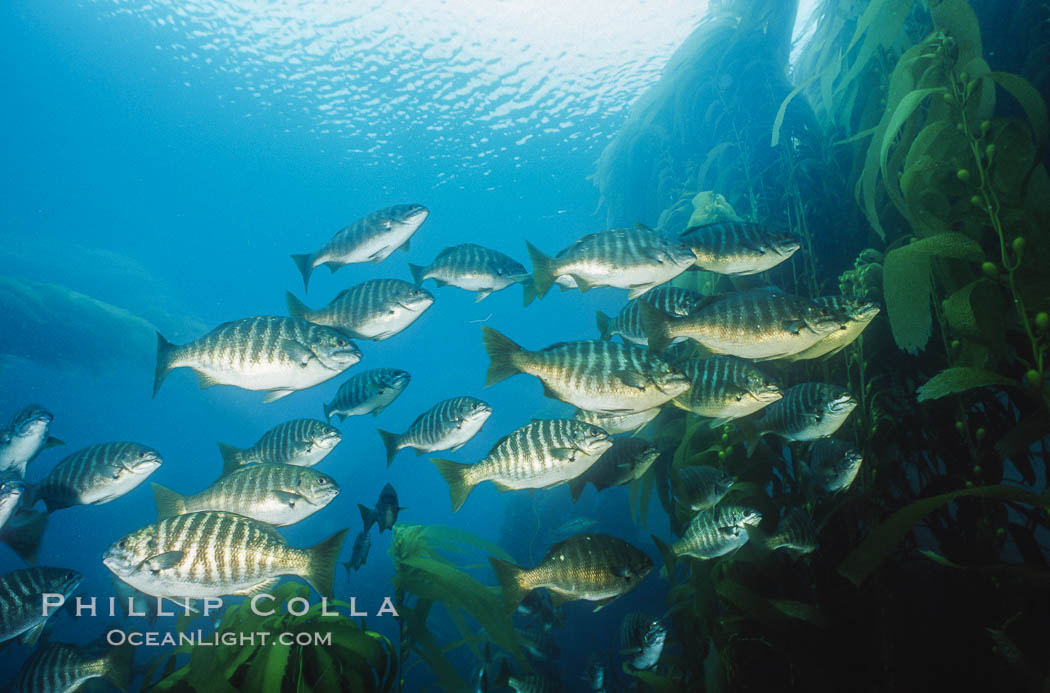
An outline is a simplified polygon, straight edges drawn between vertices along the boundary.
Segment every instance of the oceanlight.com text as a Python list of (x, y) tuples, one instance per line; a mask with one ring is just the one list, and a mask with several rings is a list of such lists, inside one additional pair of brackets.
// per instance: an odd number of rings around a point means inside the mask
[(136, 647), (167, 647), (181, 645), (206, 646), (237, 646), (264, 647), (274, 645), (293, 646), (331, 646), (331, 633), (317, 632), (283, 632), (279, 633), (267, 632), (212, 632), (206, 634), (200, 630), (178, 633), (151, 631), (127, 631), (112, 629), (106, 633), (106, 640), (108, 644), (115, 647), (127, 644)]

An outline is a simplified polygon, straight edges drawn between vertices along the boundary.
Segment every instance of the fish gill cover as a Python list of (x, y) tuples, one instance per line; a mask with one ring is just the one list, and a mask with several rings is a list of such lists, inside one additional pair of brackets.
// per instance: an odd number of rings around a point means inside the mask
[[(4, 241), (0, 250), (0, 590), (1, 683), (23, 690), (97, 688), (186, 691), (425, 691), (1044, 690), (1050, 683), (1045, 656), (1050, 498), (1047, 494), (1050, 180), (1047, 176), (1048, 10), (1040, 0), (714, 0), (709, 3), (278, 3), (99, 0), (68, 8), (15, 0), (0, 21), (7, 84)], [(96, 613), (40, 607), (44, 596), (97, 601)]]

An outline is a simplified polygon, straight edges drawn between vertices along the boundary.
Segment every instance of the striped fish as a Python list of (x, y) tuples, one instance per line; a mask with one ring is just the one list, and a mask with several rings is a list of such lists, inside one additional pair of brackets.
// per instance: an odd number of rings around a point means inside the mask
[(0, 529), (2, 529), (18, 510), (22, 504), (27, 492), (27, 486), (25, 482), (15, 477), (0, 479)]
[(295, 318), (336, 329), (353, 338), (379, 341), (394, 336), (405, 329), (423, 314), (434, 302), (433, 294), (408, 282), (396, 279), (372, 279), (340, 292), (326, 307), (312, 310), (288, 291), (286, 295), (289, 314)]
[(658, 662), (662, 652), (667, 633), (667, 629), (660, 620), (639, 612), (628, 613), (621, 626), (620, 637), (620, 652), (628, 656), (628, 665), (635, 670), (649, 670), (654, 668)]
[(7, 428), (0, 431), (0, 474), (9, 471), (15, 472), (20, 478), (24, 478), (26, 466), (44, 449), (65, 444), (61, 441), (49, 435), (49, 428), (53, 418), (52, 414), (38, 405), (28, 405), (14, 414)]
[(399, 450), (408, 447), (415, 449), (417, 454), (442, 450), (457, 450), (468, 442), (482, 427), (492, 413), (491, 406), (480, 400), (466, 395), (441, 401), (422, 414), (418, 416), (405, 432), (397, 434), (377, 429), (387, 453), (387, 466), (391, 464), (394, 457)]
[(813, 300), (819, 305), (823, 305), (847, 318), (839, 325), (839, 329), (832, 332), (807, 349), (785, 360), (794, 361), (829, 356), (839, 352), (855, 340), (880, 311), (881, 307), (877, 302), (868, 299), (836, 296), (820, 297)]
[(851, 444), (845, 441), (833, 438), (824, 438), (814, 442), (810, 450), (810, 457), (808, 465), (808, 472), (811, 480), (815, 487), (828, 494), (836, 494), (847, 490), (856, 478), (863, 460), (862, 454)]
[(584, 236), (552, 259), (527, 242), (528, 251), (533, 265), (534, 283), (538, 296), (542, 298), (558, 278), (564, 276), (571, 277), (582, 292), (601, 285), (629, 289), (628, 298), (633, 299), (653, 288), (669, 281), (693, 265), (697, 259), (688, 246), (649, 229), (639, 228), (617, 228)]
[(695, 255), (697, 266), (701, 269), (725, 275), (751, 275), (768, 270), (789, 258), (801, 247), (797, 237), (753, 222), (724, 221), (687, 228), (678, 238), (687, 243)]
[(333, 478), (307, 467), (278, 464), (253, 464), (238, 469), (221, 477), (206, 489), (196, 494), (184, 496), (156, 483), (152, 484), (159, 519), (192, 512), (211, 510), (231, 512), (276, 526), (295, 524), (323, 508), (338, 495), (340, 488)]
[(58, 608), (53, 608), (45, 615), (43, 608), (43, 594), (61, 594), (68, 599), (78, 587), (82, 579), (81, 573), (68, 569), (49, 567), (32, 567), (0, 575), (0, 643), (19, 637), (22, 643), (31, 647), (35, 644), (47, 620)]
[(378, 210), (340, 230), (318, 250), (309, 254), (291, 255), (292, 260), (303, 276), (304, 290), (308, 289), (309, 280), (313, 270), (320, 265), (325, 265), (332, 272), (347, 264), (368, 262), (379, 263), (398, 248), (408, 250), (410, 238), (427, 219), (430, 210), (420, 204), (401, 204)]
[(639, 584), (653, 568), (653, 563), (647, 554), (621, 539), (607, 535), (594, 533), (576, 535), (553, 545), (537, 566), (526, 569), (494, 557), (488, 558), (502, 589), (503, 600), (508, 613), (512, 612), (528, 593), (543, 586), (550, 594), (554, 605), (580, 599), (597, 602), (596, 612)]
[(399, 396), (409, 384), (411, 377), (409, 373), (400, 369), (381, 368), (366, 371), (353, 376), (340, 386), (332, 402), (324, 404), (324, 415), (329, 421), (334, 414), (342, 421), (351, 416), (369, 414), (376, 416)]
[(559, 679), (545, 674), (533, 674), (511, 675), (508, 668), (504, 668), (493, 681), (495, 688), (508, 687), (517, 693), (563, 693), (567, 690)]
[(677, 469), (678, 483), (674, 485), (676, 499), (682, 504), (694, 511), (704, 510), (716, 506), (728, 493), (735, 482), (735, 478), (726, 472), (713, 467), (702, 465), (682, 466)]
[(343, 529), (314, 547), (303, 549), (291, 548), (272, 526), (232, 513), (213, 511), (202, 511), (163, 519), (127, 535), (112, 544), (103, 556), (103, 562), (117, 577), (145, 594), (163, 598), (200, 599), (265, 592), (275, 586), (283, 574), (301, 577), (323, 596), (331, 598), (335, 564), (347, 530)]
[(93, 445), (72, 454), (60, 461), (34, 491), (34, 500), (43, 500), (49, 512), (76, 505), (99, 505), (123, 496), (145, 481), (163, 463), (159, 452), (140, 444), (131, 442), (111, 442)]
[(13, 690), (17, 693), (71, 693), (80, 689), (88, 680), (102, 677), (122, 691), (127, 690), (131, 680), (131, 667), (134, 650), (128, 645), (103, 652), (97, 648), (83, 648), (70, 644), (57, 642), (48, 644), (37, 651), (24, 663), (16, 678)]
[(756, 360), (776, 359), (799, 353), (839, 328), (845, 318), (841, 314), (805, 298), (785, 294), (773, 289), (759, 289), (723, 297), (711, 298), (709, 303), (689, 316), (682, 318), (673, 318), (648, 305), (642, 306), (642, 325), (649, 339), (649, 347), (654, 351), (663, 351), (676, 337), (685, 337), (697, 341), (711, 353), (731, 355)]
[(810, 382), (797, 385), (788, 389), (783, 398), (765, 409), (761, 418), (756, 422), (748, 422), (744, 429), (748, 439), (748, 455), (752, 453), (759, 437), (770, 432), (789, 441), (810, 441), (830, 436), (838, 430), (858, 403), (855, 397), (842, 387), (825, 383)]
[(271, 402), (299, 390), (308, 388), (330, 379), (358, 362), (361, 357), (360, 352), (347, 336), (336, 330), (294, 318), (264, 316), (247, 318), (221, 324), (203, 337), (183, 345), (173, 345), (158, 333), (158, 352), (153, 393), (155, 397), (167, 374), (175, 368), (188, 367), (195, 371), (202, 389), (219, 384), (232, 385), (246, 389), (269, 391), (262, 401)]
[(689, 386), (688, 377), (639, 347), (606, 341), (584, 341), (559, 343), (538, 351), (528, 351), (495, 330), (483, 326), (483, 344), (491, 359), (485, 386), (492, 385), (520, 372), (538, 377), (543, 383), (545, 396), (561, 400), (588, 411), (615, 414), (637, 413), (657, 407), (685, 392)]
[(550, 630), (537, 625), (530, 625), (526, 626), (514, 626), (518, 641), (526, 655), (531, 659), (542, 662), (552, 660), (560, 656), (560, 649), (555, 642)]
[(766, 545), (770, 550), (785, 549), (796, 557), (817, 551), (817, 532), (811, 517), (803, 508), (792, 508), (780, 522), (775, 533), (767, 539)]
[(531, 282), (531, 276), (521, 264), (501, 252), (470, 243), (443, 248), (429, 266), (408, 265), (414, 281), (418, 286), (428, 279), (433, 279), (439, 287), (450, 285), (469, 291), (477, 292), (476, 303), (493, 293), (515, 284)]
[(611, 435), (637, 432), (651, 422), (660, 412), (660, 408), (654, 408), (637, 413), (619, 414), (609, 414), (578, 409), (574, 412), (574, 418), (597, 426), (603, 429)]
[(458, 510), (475, 487), (485, 481), (492, 481), (501, 490), (514, 490), (530, 488), (545, 488), (574, 479), (596, 462), (613, 444), (605, 430), (574, 419), (536, 420), (504, 437), (494, 445), (485, 458), (475, 464), (465, 465), (436, 457), (431, 460), (448, 484), (453, 512)]
[(598, 492), (616, 486), (625, 485), (641, 477), (652, 465), (660, 454), (660, 450), (642, 438), (619, 438), (612, 441), (612, 447), (601, 455), (599, 459), (581, 474), (568, 482), (573, 503), (578, 499), (587, 483), (591, 483)]
[(220, 442), (218, 446), (224, 462), (224, 474), (232, 471), (239, 466), (258, 463), (267, 464), (286, 464), (307, 467), (316, 465), (330, 453), (341, 441), (342, 435), (339, 430), (327, 423), (313, 419), (295, 419), (277, 425), (262, 435), (256, 443), (248, 448), (242, 449)]
[(682, 317), (689, 315), (703, 304), (705, 296), (699, 292), (689, 289), (667, 285), (655, 288), (646, 293), (644, 299), (636, 299), (628, 302), (615, 318), (611, 318), (601, 311), (597, 311), (597, 326), (602, 340), (606, 340), (617, 334), (626, 341), (641, 346), (648, 346), (648, 340), (641, 323), (641, 315), (640, 300), (644, 300), (658, 310), (671, 316)]
[(735, 357), (716, 356), (706, 359), (694, 359), (676, 365), (692, 380), (690, 390), (673, 400), (675, 406), (700, 416), (712, 418), (711, 427), (720, 426), (733, 419), (749, 415), (781, 399), (784, 395), (776, 382), (749, 362)]
[(675, 558), (685, 555), (701, 559), (711, 559), (731, 553), (746, 544), (749, 538), (746, 528), (757, 526), (761, 521), (761, 514), (757, 511), (739, 506), (720, 505), (699, 512), (690, 523), (680, 540), (669, 547), (662, 541), (655, 537), (653, 538), (667, 562), (672, 563)]

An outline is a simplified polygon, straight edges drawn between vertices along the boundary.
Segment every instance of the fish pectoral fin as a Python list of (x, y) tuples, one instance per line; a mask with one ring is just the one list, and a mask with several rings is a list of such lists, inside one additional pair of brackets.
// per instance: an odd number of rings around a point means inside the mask
[(614, 371), (614, 375), (622, 381), (626, 385), (644, 391), (649, 380), (644, 376), (635, 371), (621, 369), (623, 370)]
[(279, 347), (294, 361), (301, 367), (307, 366), (310, 360), (317, 358), (314, 352), (307, 347), (300, 343), (292, 340), (285, 339), (279, 342)]
[(49, 449), (57, 446), (61, 446), (66, 444), (65, 442), (53, 436), (49, 436), (45, 442), (44, 449)]
[(388, 246), (384, 246), (368, 257), (367, 259), (369, 262), (376, 263), (380, 262), (388, 255), (394, 250)]
[(152, 556), (143, 561), (142, 565), (152, 572), (157, 573), (164, 569), (171, 568), (180, 562), (184, 556), (183, 551), (171, 551)]
[(269, 403), (275, 401), (293, 393), (295, 390), (287, 389), (277, 389), (267, 392), (263, 399), (263, 403)]
[(615, 576), (621, 578), (628, 579), (631, 577), (631, 573), (625, 568), (621, 566), (611, 567), (610, 572)]
[(792, 334), (797, 335), (801, 333), (801, 331), (807, 326), (803, 320), (792, 320), (790, 321), (785, 321), (783, 324), (784, 329)]
[(476, 303), (483, 300), (494, 292), (490, 289), (483, 289), (478, 291), (475, 300)]
[(274, 496), (280, 503), (288, 505), (289, 507), (294, 508), (297, 502), (304, 500), (303, 496), (289, 492), (280, 490), (276, 490), (272, 492)]
[(255, 585), (240, 591), (234, 592), (235, 595), (250, 597), (263, 593), (268, 593), (279, 583), (280, 579), (279, 577), (265, 580)]
[(206, 389), (219, 384), (221, 384), (211, 376), (205, 373), (199, 371), (195, 373), (200, 387), (202, 389)]
[(34, 647), (43, 631), (47, 622), (46, 619), (21, 635), (20, 642), (28, 647)]
[(556, 459), (564, 461), (571, 461), (575, 459), (576, 450), (573, 448), (552, 448), (550, 452), (552, 456)]

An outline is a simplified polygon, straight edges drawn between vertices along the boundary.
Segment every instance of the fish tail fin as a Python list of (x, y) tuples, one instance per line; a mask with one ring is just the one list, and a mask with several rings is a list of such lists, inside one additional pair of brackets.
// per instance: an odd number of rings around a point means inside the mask
[(425, 273), (426, 267), (418, 265), (409, 262), (408, 265), (414, 284), (420, 285), (424, 282), (423, 276)]
[(151, 486), (153, 490), (155, 503), (157, 510), (157, 519), (160, 520), (186, 513), (186, 507), (185, 496), (173, 491), (162, 485), (151, 481)]
[(221, 442), (217, 443), (223, 462), (223, 466), (222, 475), (228, 474), (241, 466), (241, 458), (243, 450), (234, 446)]
[(448, 485), (452, 509), (453, 513), (459, 510), (476, 485), (467, 479), (467, 470), (471, 467), (447, 459), (431, 458), (431, 460)]
[(167, 375), (172, 370), (173, 352), (177, 346), (170, 342), (157, 331), (157, 354), (154, 383), (152, 396), (155, 397)]
[(286, 304), (290, 316), (298, 319), (307, 320), (307, 315), (312, 311), (309, 307), (290, 292), (286, 292)]
[(576, 503), (583, 491), (586, 485), (586, 480), (579, 477), (577, 477), (568, 482), (569, 487), (573, 503)]
[(383, 442), (386, 453), (386, 463), (389, 468), (393, 460), (399, 449), (398, 446), (400, 435), (380, 429), (376, 429)]
[(522, 286), (523, 296), (523, 306), (528, 307), (537, 297), (537, 293), (535, 283), (531, 275), (520, 282)]
[(334, 404), (327, 403), (323, 403), (323, 411), (326, 421), (326, 422), (330, 422), (331, 418), (331, 414), (334, 408)]
[(520, 372), (520, 368), (514, 363), (516, 354), (525, 351), (522, 347), (494, 329), (482, 326), (482, 334), (484, 347), (490, 358), (490, 363), (485, 382), (486, 387), (497, 383)]
[(47, 513), (34, 510), (23, 510), (10, 518), (0, 534), (0, 540), (8, 544), (13, 551), (29, 565), (35, 565), (39, 551), (41, 541), (46, 528), (48, 517)]
[(538, 297), (543, 298), (557, 279), (553, 265), (553, 260), (530, 243), (526, 241), (529, 256), (533, 266), (533, 271), (534, 287)]
[(322, 597), (332, 597), (335, 570), (339, 553), (348, 530), (342, 529), (327, 539), (306, 550), (309, 557), (307, 570), (302, 576)]
[(753, 421), (747, 418), (738, 419), (734, 422), (738, 429), (742, 434), (743, 440), (745, 444), (746, 454), (748, 458), (752, 457), (756, 449), (761, 438), (761, 432), (757, 424)]
[(640, 309), (641, 326), (647, 337), (650, 351), (659, 352), (665, 349), (670, 344), (671, 340), (669, 329), (671, 318), (644, 300), (638, 302)]
[(134, 654), (134, 647), (129, 644), (124, 644), (109, 651), (105, 656), (103, 662), (103, 678), (122, 691), (127, 691), (130, 685), (132, 673), (132, 666)]
[(302, 275), (304, 283), (304, 291), (308, 293), (308, 283), (313, 270), (313, 254), (292, 254), (291, 258)]
[(658, 550), (663, 560), (666, 573), (669, 580), (673, 577), (674, 568), (677, 561), (677, 557), (671, 545), (670, 545), (654, 535), (650, 534), (651, 538)]
[(376, 521), (376, 514), (374, 510), (362, 504), (358, 504), (359, 512), (360, 512), (365, 532), (369, 531), (371, 527)]
[(609, 333), (612, 320), (608, 315), (601, 311), (596, 311), (596, 323), (602, 340), (610, 340), (610, 335)]
[(522, 576), (524, 569), (512, 563), (490, 556), (489, 560), (496, 577), (500, 585), (505, 608), (508, 613), (512, 613), (523, 600), (530, 590), (522, 584)]

